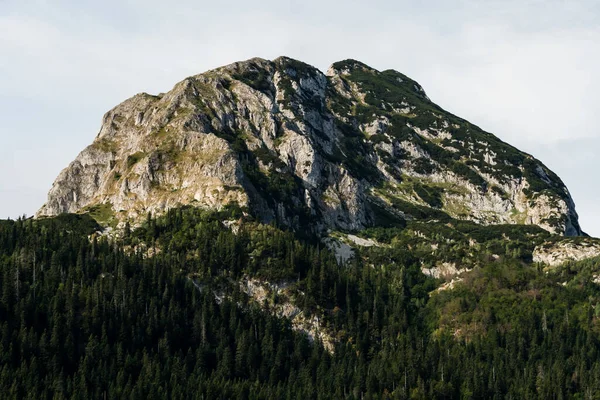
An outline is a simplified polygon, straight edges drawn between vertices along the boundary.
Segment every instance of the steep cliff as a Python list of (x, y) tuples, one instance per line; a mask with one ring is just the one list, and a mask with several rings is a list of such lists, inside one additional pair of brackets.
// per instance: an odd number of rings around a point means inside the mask
[(409, 219), (431, 220), (464, 219), (483, 224), (534, 224), (556, 234), (582, 235), (573, 201), (561, 180), (538, 160), (432, 103), (419, 84), (393, 69), (381, 72), (352, 59), (334, 63), (325, 74), (310, 65), (284, 57), (271, 61), (255, 58), (186, 78), (167, 93), (158, 95), (138, 94), (106, 113), (96, 139), (57, 177), (38, 216), (50, 216), (68, 212), (92, 212), (101, 223), (139, 222), (149, 213), (159, 213), (182, 204), (215, 209), (238, 205), (263, 222), (275, 221), (284, 226), (318, 232), (328, 229), (356, 230), (375, 225), (401, 225)]

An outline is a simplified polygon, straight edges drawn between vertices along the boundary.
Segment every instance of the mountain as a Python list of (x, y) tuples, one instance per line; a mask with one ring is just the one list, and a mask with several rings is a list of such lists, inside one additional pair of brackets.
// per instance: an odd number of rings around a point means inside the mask
[(378, 71), (356, 60), (336, 61), (326, 73), (299, 61), (282, 56), (272, 61), (257, 58), (239, 62), (184, 79), (167, 93), (158, 95), (138, 94), (106, 113), (96, 139), (58, 177), (37, 217), (89, 211), (103, 225), (123, 226), (128, 221), (138, 226), (149, 213), (158, 214), (185, 204), (215, 210), (236, 206), (265, 223), (273, 222), (296, 230), (322, 233), (328, 230), (354, 231), (374, 226), (403, 226), (410, 220), (467, 220), (482, 224), (535, 224), (550, 232), (570, 236), (582, 235), (572, 198), (560, 178), (532, 156), (518, 150), (472, 124), (443, 110), (431, 101), (417, 82), (394, 70)]
[(107, 113), (97, 138), (58, 177), (36, 219), (0, 220), (0, 392), (5, 399), (407, 399), (600, 399), (600, 240), (581, 233), (571, 197), (560, 179), (539, 161), (433, 104), (420, 85), (394, 70), (379, 72), (353, 59), (335, 63), (326, 75), (303, 63), (282, 57), (272, 61), (251, 59), (185, 79), (164, 95), (137, 95)]

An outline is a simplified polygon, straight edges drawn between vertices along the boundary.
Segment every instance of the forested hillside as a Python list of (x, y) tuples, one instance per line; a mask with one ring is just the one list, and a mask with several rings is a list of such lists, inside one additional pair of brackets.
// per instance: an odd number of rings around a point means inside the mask
[[(600, 268), (600, 259), (569, 263), (552, 269), (532, 262), (533, 247), (554, 237), (535, 226), (480, 226), (463, 221), (415, 222), (388, 228), (372, 228), (359, 234), (378, 246), (356, 247), (350, 261), (342, 265), (321, 241), (257, 222), (234, 208), (219, 213), (179, 207), (156, 219), (150, 216), (138, 229), (125, 228), (120, 235), (104, 236), (91, 216), (67, 214), (49, 219), (0, 221), (0, 389), (3, 399), (119, 399), (502, 399), (591, 399), (600, 397), (600, 286), (593, 281)], [(306, 319), (313, 318), (332, 346), (275, 312), (281, 304), (297, 307)], [(444, 258), (466, 267), (459, 279), (451, 280), (422, 272)], [(285, 292), (273, 289), (260, 303), (239, 283), (250, 280), (286, 287)]]

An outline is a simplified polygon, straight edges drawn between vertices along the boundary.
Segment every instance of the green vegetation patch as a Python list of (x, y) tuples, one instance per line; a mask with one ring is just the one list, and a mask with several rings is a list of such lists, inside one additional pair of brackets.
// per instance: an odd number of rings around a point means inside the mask
[(115, 213), (111, 204), (109, 203), (104, 203), (96, 205), (90, 206), (83, 209), (82, 212), (87, 214), (93, 218), (99, 225), (105, 226), (116, 227), (119, 221), (116, 217)]
[(442, 196), (444, 192), (440, 187), (427, 186), (420, 183), (414, 183), (413, 187), (416, 194), (425, 202), (430, 206), (436, 208), (442, 208), (443, 206)]
[(143, 158), (145, 157), (145, 153), (143, 152), (137, 152), (128, 156), (126, 162), (127, 168), (131, 168), (132, 167), (136, 164)]
[(118, 143), (115, 141), (105, 137), (95, 141), (92, 145), (100, 150), (105, 152), (109, 152), (113, 153), (117, 151), (118, 147)]
[(246, 84), (256, 90), (263, 92), (271, 92), (273, 88), (273, 84), (271, 80), (270, 74), (265, 70), (259, 67), (256, 68), (256, 69), (245, 71), (241, 74), (234, 74), (233, 78), (242, 82)]

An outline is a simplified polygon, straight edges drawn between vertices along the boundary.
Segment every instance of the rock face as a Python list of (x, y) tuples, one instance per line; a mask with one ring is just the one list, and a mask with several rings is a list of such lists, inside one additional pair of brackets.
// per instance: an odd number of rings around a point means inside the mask
[[(288, 284), (274, 284), (256, 279), (244, 278), (240, 283), (240, 289), (258, 304), (268, 309), (273, 314), (280, 318), (285, 318), (291, 321), (292, 329), (306, 334), (310, 341), (318, 340), (328, 352), (333, 353), (335, 342), (335, 338), (330, 330), (326, 328), (317, 315), (312, 315), (308, 314), (293, 303), (295, 298), (303, 295), (295, 290), (291, 289)], [(275, 304), (271, 299), (277, 296), (277, 301)]]
[(556, 242), (549, 242), (536, 247), (533, 253), (533, 261), (545, 264), (551, 267), (557, 266), (569, 261), (578, 261), (594, 257), (600, 256), (600, 240), (592, 238), (576, 238), (579, 240), (566, 239)]
[(160, 213), (174, 206), (190, 205), (215, 209), (238, 205), (265, 222), (274, 221), (292, 228), (319, 231), (326, 229), (357, 230), (368, 226), (398, 224), (408, 219), (468, 219), (484, 224), (516, 223), (535, 224), (557, 234), (581, 235), (573, 202), (562, 181), (535, 158), (516, 149), (432, 103), (419, 84), (394, 70), (380, 72), (352, 59), (333, 64), (326, 74), (302, 62), (283, 57), (271, 61), (255, 58), (184, 79), (165, 95), (138, 94), (109, 111), (95, 140), (58, 176), (37, 216), (49, 216), (67, 212), (95, 211), (105, 219), (138, 222), (150, 212)]

